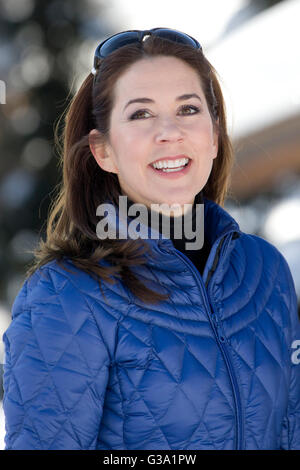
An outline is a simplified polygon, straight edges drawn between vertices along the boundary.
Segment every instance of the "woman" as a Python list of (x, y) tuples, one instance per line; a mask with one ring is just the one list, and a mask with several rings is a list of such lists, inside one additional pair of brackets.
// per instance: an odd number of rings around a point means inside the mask
[[(262, 238), (242, 232), (236, 222), (223, 208), (228, 189), (233, 157), (231, 144), (227, 134), (224, 102), (215, 70), (204, 56), (200, 44), (188, 35), (164, 27), (147, 31), (121, 32), (105, 41), (96, 48), (94, 66), (71, 103), (66, 116), (63, 155), (63, 182), (49, 218), (46, 242), (41, 241), (34, 263), (13, 305), (11, 324), (4, 334), (5, 352), (3, 405), (6, 419), (6, 449), (300, 449), (300, 377), (295, 352), (300, 330), (294, 284), (286, 261), (276, 248)], [(137, 224), (136, 206), (147, 211)], [(165, 221), (170, 222), (170, 236), (166, 235)], [(192, 230), (186, 231), (186, 220), (192, 221)], [(204, 207), (204, 225), (198, 217)], [(153, 222), (153, 214), (159, 215), (159, 224)], [(125, 198), (127, 213), (120, 211)], [(186, 243), (200, 238), (200, 244)]]

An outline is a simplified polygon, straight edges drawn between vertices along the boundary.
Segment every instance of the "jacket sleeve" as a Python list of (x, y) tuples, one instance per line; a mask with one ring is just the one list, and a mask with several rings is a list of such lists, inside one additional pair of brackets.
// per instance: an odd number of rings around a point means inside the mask
[(294, 283), (287, 263), (284, 258), (284, 266), (289, 287), (288, 296), (289, 313), (290, 313), (289, 323), (290, 327), (289, 333), (290, 361), (290, 379), (289, 398), (286, 417), (285, 415), (282, 427), (281, 442), (281, 449), (288, 450), (293, 450), (300, 449), (300, 321), (298, 312), (297, 299)]
[(100, 329), (84, 296), (66, 277), (54, 270), (45, 269), (37, 271), (24, 283), (15, 300), (12, 309), (12, 321), (2, 337), (4, 343), (3, 406), (5, 421), (5, 450), (32, 449), (50, 450), (59, 449), (95, 449), (101, 420), (105, 393), (108, 383), (110, 359)]

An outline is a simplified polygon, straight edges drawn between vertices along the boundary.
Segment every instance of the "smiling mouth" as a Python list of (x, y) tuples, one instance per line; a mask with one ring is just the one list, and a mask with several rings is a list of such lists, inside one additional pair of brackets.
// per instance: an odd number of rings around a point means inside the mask
[(163, 168), (157, 168), (152, 165), (151, 165), (153, 169), (159, 172), (163, 172), (167, 173), (176, 172), (183, 170), (186, 166), (187, 167), (191, 160), (192, 159), (188, 159), (188, 161), (183, 165), (175, 167), (170, 167), (166, 168), (162, 167)]
[(188, 173), (192, 164), (192, 159), (189, 159), (187, 163), (186, 164), (179, 167), (173, 168), (156, 168), (152, 166), (154, 165), (149, 165), (150, 167), (157, 175), (167, 179), (171, 179), (183, 176), (187, 173)]

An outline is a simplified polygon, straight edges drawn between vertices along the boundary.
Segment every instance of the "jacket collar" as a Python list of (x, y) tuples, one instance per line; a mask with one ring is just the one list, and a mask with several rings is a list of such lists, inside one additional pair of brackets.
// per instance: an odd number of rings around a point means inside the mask
[(235, 232), (237, 237), (241, 235), (241, 231), (239, 226), (236, 220), (223, 208), (215, 202), (204, 197), (204, 221), (205, 237), (207, 237), (211, 245), (213, 245), (215, 241), (230, 232)]

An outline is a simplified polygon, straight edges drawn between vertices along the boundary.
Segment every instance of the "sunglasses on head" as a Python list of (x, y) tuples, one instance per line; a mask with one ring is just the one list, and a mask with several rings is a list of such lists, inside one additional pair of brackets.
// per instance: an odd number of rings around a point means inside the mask
[(173, 29), (165, 28), (154, 28), (149, 30), (131, 30), (120, 32), (106, 39), (97, 46), (94, 56), (94, 64), (91, 71), (95, 76), (102, 58), (103, 59), (116, 50), (127, 45), (138, 42), (142, 42), (145, 36), (153, 35), (157, 37), (193, 47), (193, 48), (202, 50), (200, 43), (192, 37), (182, 32)]

